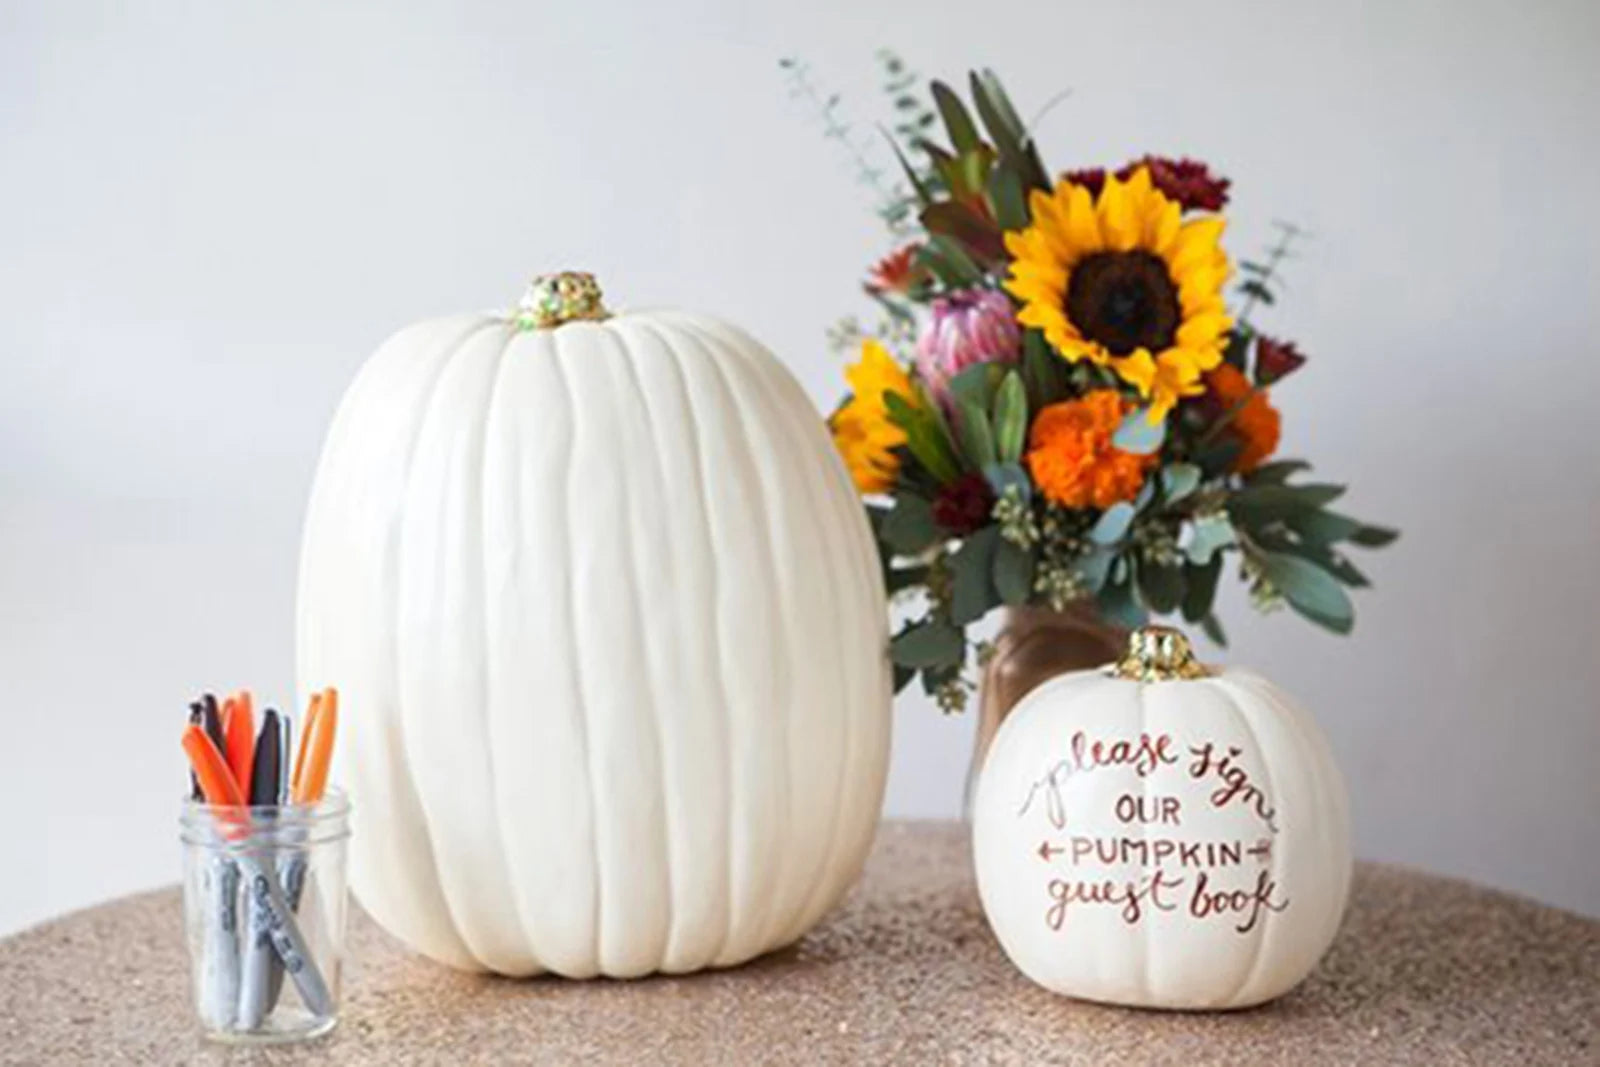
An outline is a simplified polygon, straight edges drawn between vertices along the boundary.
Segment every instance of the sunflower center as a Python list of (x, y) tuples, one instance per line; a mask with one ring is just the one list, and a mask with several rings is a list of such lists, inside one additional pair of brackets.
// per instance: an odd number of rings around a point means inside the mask
[(1101, 252), (1086, 256), (1073, 266), (1065, 300), (1068, 316), (1085, 338), (1097, 342), (1115, 356), (1124, 356), (1141, 347), (1155, 354), (1171, 346), (1182, 317), (1178, 294), (1163, 260), (1151, 252), (1135, 250), (1123, 252)]

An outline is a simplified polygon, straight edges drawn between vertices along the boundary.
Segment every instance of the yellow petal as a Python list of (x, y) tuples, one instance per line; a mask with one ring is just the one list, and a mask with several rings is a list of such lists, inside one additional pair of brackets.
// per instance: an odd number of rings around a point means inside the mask
[(1139, 222), (1134, 213), (1134, 206), (1124, 184), (1108, 174), (1097, 204), (1101, 235), (1107, 249), (1115, 251), (1128, 251), (1137, 247), (1140, 234)]
[(1163, 254), (1174, 277), (1180, 279), (1190, 271), (1214, 265), (1216, 259), (1220, 254), (1220, 238), (1225, 221), (1219, 216), (1212, 215), (1188, 220), (1180, 225), (1179, 231), (1171, 245)]
[(1157, 375), (1157, 365), (1149, 352), (1142, 347), (1126, 356), (1112, 359), (1111, 363), (1115, 371), (1122, 380), (1135, 387), (1142, 397), (1148, 397), (1155, 384)]
[(1186, 318), (1178, 328), (1175, 339), (1180, 346), (1187, 348), (1203, 347), (1216, 344), (1231, 324), (1227, 315), (1222, 312), (1213, 312)]
[(1145, 217), (1144, 245), (1158, 254), (1163, 254), (1176, 238), (1181, 226), (1181, 208), (1176, 202), (1160, 197), (1151, 200), (1152, 208)]

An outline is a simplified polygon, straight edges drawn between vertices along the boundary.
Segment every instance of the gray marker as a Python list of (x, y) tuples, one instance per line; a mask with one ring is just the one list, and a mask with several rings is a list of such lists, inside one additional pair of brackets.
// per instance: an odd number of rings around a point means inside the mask
[(239, 985), (238, 906), (239, 871), (233, 860), (223, 856), (214, 856), (208, 862), (204, 884), (206, 894), (212, 901), (206, 910), (210, 918), (204, 929), (202, 964), (203, 1004), (207, 1022), (215, 1029), (228, 1030), (233, 1028)]
[[(247, 897), (245, 911), (247, 917), (239, 987), (237, 1027), (243, 1030), (254, 1030), (260, 1027), (272, 1005), (272, 974), (278, 958), (269, 927), (269, 915), (266, 905), (251, 892)], [(276, 878), (270, 858), (258, 861), (264, 874)]]
[(327, 1016), (332, 1010), (331, 996), (323, 977), (314, 962), (270, 863), (263, 864), (253, 858), (241, 857), (239, 863), (248, 882), (247, 894), (253, 905), (259, 905), (264, 913), (264, 920), (271, 943), (299, 992), (307, 1010), (318, 1016)]

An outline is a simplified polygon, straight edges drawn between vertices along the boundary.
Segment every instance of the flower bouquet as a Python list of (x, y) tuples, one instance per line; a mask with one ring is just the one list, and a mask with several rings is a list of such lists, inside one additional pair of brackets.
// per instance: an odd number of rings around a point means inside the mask
[[(864, 288), (885, 313), (880, 329), (854, 332), (860, 358), (845, 372), (850, 392), (828, 420), (839, 451), (864, 498), (890, 592), (915, 604), (890, 646), (900, 688), (917, 675), (946, 711), (965, 706), (968, 627), (997, 606), (1041, 605), (1058, 611), (1089, 603), (1108, 622), (1129, 626), (1172, 613), (1226, 642), (1212, 605), (1222, 570), (1235, 562), (1258, 608), (1289, 607), (1336, 633), (1350, 630), (1354, 614), (1346, 589), (1368, 584), (1343, 548), (1386, 546), (1397, 534), (1328, 509), (1343, 487), (1299, 480), (1310, 464), (1275, 456), (1281, 424), (1269, 392), (1306, 362), (1294, 345), (1258, 332), (1250, 314), (1273, 301), (1280, 268), (1299, 232), (1289, 225), (1260, 262), (1241, 261), (1236, 306), (1227, 306), (1233, 267), (1221, 243), (1229, 183), (1201, 163), (1150, 156), (1113, 170), (1085, 169), (1053, 176), (993, 72), (970, 76), (970, 108), (948, 85), (933, 81), (931, 109), (912, 93), (914, 78), (890, 55), (886, 67), (900, 120), (892, 140), (907, 183), (902, 197), (868, 171), (886, 194), (883, 213), (899, 246), (872, 269)], [(857, 150), (836, 114), (837, 100), (816, 95), (802, 65), (787, 61), (798, 92), (818, 102), (830, 134)], [(948, 144), (930, 139), (941, 124)]]

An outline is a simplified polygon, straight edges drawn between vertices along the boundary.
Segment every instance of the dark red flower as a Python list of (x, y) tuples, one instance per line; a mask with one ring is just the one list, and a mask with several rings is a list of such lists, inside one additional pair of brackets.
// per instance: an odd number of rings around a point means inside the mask
[(1096, 167), (1068, 171), (1061, 175), (1062, 179), (1076, 185), (1084, 186), (1089, 192), (1091, 196), (1097, 196), (1103, 187), (1106, 174), (1105, 169)]
[(1117, 172), (1118, 180), (1127, 180), (1140, 165), (1149, 168), (1153, 185), (1167, 197), (1179, 203), (1184, 210), (1221, 211), (1227, 202), (1230, 180), (1212, 174), (1206, 164), (1188, 158), (1176, 159), (1148, 155), (1126, 165)]
[(969, 473), (941, 488), (934, 501), (932, 508), (934, 517), (940, 526), (954, 534), (965, 535), (976, 531), (989, 521), (995, 500), (995, 496), (987, 480), (979, 473)]
[[(1126, 181), (1141, 166), (1149, 168), (1153, 185), (1166, 196), (1178, 203), (1185, 210), (1220, 211), (1227, 203), (1230, 180), (1212, 174), (1206, 164), (1188, 158), (1176, 159), (1148, 155), (1124, 165), (1114, 173), (1119, 181)], [(1064, 180), (1086, 187), (1092, 196), (1098, 196), (1104, 184), (1106, 173), (1104, 168), (1086, 168), (1066, 172), (1061, 176)]]
[(1299, 369), (1306, 361), (1307, 357), (1299, 351), (1293, 342), (1280, 341), (1261, 334), (1256, 342), (1255, 381), (1259, 386), (1269, 386)]
[(866, 284), (869, 291), (875, 293), (908, 293), (923, 277), (923, 270), (916, 260), (916, 254), (920, 246), (916, 243), (910, 243), (888, 254), (881, 259), (869, 270)]

